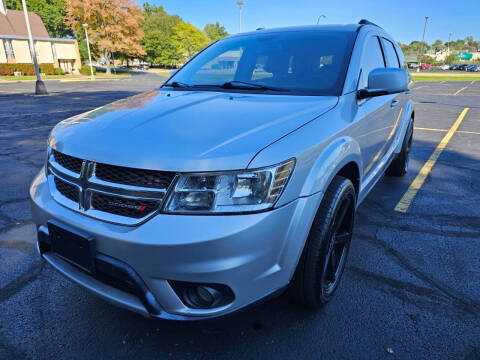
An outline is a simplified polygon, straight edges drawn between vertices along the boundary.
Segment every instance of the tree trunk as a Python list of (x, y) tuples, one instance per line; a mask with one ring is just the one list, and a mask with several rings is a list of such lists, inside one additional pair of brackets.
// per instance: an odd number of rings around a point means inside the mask
[(111, 73), (110, 55), (109, 51), (106, 48), (104, 51), (104, 55), (106, 63), (106, 74), (110, 75)]

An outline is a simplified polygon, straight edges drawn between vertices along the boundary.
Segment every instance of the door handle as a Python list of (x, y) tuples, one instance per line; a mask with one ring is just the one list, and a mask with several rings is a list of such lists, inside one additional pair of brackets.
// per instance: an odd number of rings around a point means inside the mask
[(391, 108), (395, 107), (399, 102), (399, 100), (393, 100), (390, 105)]

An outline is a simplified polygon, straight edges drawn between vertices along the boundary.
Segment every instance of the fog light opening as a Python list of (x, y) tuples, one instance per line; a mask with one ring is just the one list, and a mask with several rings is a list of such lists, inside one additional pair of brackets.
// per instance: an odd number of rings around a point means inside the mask
[(199, 308), (210, 308), (222, 302), (222, 294), (218, 291), (212, 288), (207, 286), (200, 285), (196, 286), (188, 287), (186, 294), (185, 299), (188, 303), (194, 307)]
[(232, 302), (234, 298), (233, 292), (228, 286), (221, 284), (205, 284), (170, 281), (171, 286), (185, 305), (191, 308), (198, 309), (209, 309), (223, 306)]

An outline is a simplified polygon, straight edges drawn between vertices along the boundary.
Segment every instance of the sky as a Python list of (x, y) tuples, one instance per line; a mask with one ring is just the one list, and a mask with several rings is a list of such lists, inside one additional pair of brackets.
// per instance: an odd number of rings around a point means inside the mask
[[(259, 27), (274, 28), (274, 27), (316, 24), (319, 16), (326, 15), (319, 23), (334, 24), (356, 23), (364, 17), (382, 27), (399, 42), (408, 43), (414, 40), (421, 40), (425, 20), (425, 16), (429, 16), (425, 39), (428, 43), (432, 43), (436, 40), (448, 41), (449, 33), (452, 33), (452, 40), (472, 35), (476, 40), (480, 40), (480, 0), (463, 0), (459, 3), (445, 0), (329, 0), (243, 0), (242, 21), (242, 31), (249, 31), (254, 30)], [(219, 22), (224, 25), (230, 34), (237, 33), (239, 29), (239, 11), (235, 0), (148, 0), (151, 4), (162, 5), (169, 14), (177, 14), (185, 21), (203, 29), (205, 24)]]

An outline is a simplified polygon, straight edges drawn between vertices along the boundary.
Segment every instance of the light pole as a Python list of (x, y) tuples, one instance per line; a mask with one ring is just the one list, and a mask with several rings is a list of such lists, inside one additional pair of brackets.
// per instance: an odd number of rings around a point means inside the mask
[(429, 17), (427, 16), (425, 16), (424, 31), (423, 29), (422, 42), (420, 48), (420, 54), (419, 59), (420, 57), (420, 64), (421, 62), (421, 56), (423, 52), (423, 47), (424, 41), (426, 30), (427, 24)]
[(327, 15), (323, 15), (323, 14), (319, 16), (317, 22), (317, 26), (319, 24), (321, 19), (324, 18), (325, 20), (326, 16)]
[(91, 79), (94, 80), (95, 80), (95, 75), (94, 77), (92, 62), (91, 58), (91, 54), (89, 44), (88, 33), (87, 28), (88, 30), (88, 24), (82, 24), (83, 29), (84, 27), (85, 32), (87, 47), (88, 54), (89, 58), (90, 69), (91, 75)]
[(43, 95), (47, 94), (47, 90), (45, 85), (43, 81), (42, 81), (40, 77), (40, 73), (38, 64), (32, 35), (28, 16), (28, 12), (25, 0), (22, 0), (22, 5), (23, 7), (26, 24), (29, 40), (29, 45), (31, 54), (34, 64), (37, 79), (35, 89), (35, 95)]
[(236, 3), (239, 7), (239, 31), (241, 34), (242, 30), (242, 6), (244, 3), (244, 2), (240, 0), (241, 1), (237, 1)]

